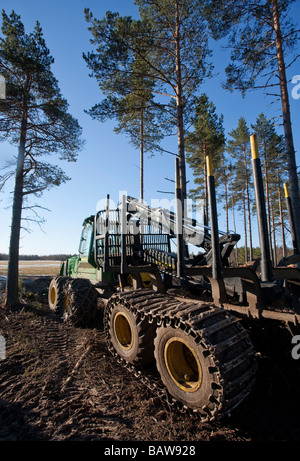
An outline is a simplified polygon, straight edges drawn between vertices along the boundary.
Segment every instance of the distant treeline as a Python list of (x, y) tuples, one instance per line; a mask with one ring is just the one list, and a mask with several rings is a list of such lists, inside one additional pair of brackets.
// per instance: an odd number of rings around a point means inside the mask
[[(72, 256), (73, 255), (60, 254), (57, 254), (53, 255), (42, 256), (38, 255), (20, 255), (19, 260), (25, 261), (40, 260), (47, 260), (62, 261)], [(8, 260), (8, 254), (6, 254), (0, 253), (0, 260)]]
[[(245, 260), (245, 245), (240, 247), (235, 247), (230, 257), (231, 263), (244, 264)], [(274, 265), (276, 265), (281, 261), (284, 256), (283, 246), (276, 246), (271, 253), (271, 259)], [(253, 261), (261, 256), (261, 251), (260, 247), (253, 247)], [(293, 255), (293, 249), (285, 247), (285, 257)], [(249, 252), (249, 247), (247, 247), (247, 251)]]

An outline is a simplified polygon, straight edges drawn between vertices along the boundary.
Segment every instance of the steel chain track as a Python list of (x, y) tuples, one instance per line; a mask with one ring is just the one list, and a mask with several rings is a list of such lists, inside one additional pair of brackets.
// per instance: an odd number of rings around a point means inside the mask
[[(202, 302), (195, 300), (179, 299), (172, 296), (144, 289), (129, 292), (123, 292), (111, 297), (105, 309), (104, 318), (104, 328), (108, 348), (118, 362), (133, 374), (158, 397), (177, 409), (181, 411), (198, 415), (203, 422), (211, 421), (231, 413), (251, 391), (255, 378), (256, 366), (254, 356), (255, 352), (247, 332), (240, 324), (237, 318), (226, 311), (216, 307), (212, 303)], [(196, 345), (200, 343), (211, 360), (211, 372), (214, 384), (208, 404), (200, 410), (191, 409), (179, 402), (171, 396), (161, 380), (156, 367), (144, 369), (127, 362), (118, 355), (112, 344), (109, 332), (111, 311), (116, 304), (122, 304), (135, 315), (137, 323), (147, 318), (150, 324), (155, 322), (157, 326), (169, 326), (180, 329), (192, 336)]]

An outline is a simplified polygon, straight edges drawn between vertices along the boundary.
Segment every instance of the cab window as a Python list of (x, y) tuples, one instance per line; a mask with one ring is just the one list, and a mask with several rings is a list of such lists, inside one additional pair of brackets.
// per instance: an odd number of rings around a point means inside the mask
[(91, 223), (86, 223), (84, 228), (83, 228), (79, 249), (79, 253), (84, 256), (88, 256), (90, 248), (91, 240), (93, 237), (93, 224)]

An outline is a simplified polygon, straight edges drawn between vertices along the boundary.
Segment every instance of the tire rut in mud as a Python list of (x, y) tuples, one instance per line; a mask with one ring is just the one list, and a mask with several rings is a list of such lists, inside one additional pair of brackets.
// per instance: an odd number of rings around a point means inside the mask
[[(4, 316), (0, 319), (1, 333), (5, 338), (6, 344), (6, 359), (0, 362), (0, 428), (0, 440), (4, 440), (8, 437), (17, 440), (55, 439), (59, 440), (71, 437), (89, 438), (91, 432), (94, 437), (104, 432), (100, 427), (95, 429), (92, 418), (88, 418), (90, 422), (85, 421), (91, 412), (90, 390), (89, 384), (93, 381), (92, 377), (76, 382), (76, 374), (81, 372), (80, 368), (92, 352), (96, 343), (101, 349), (101, 335), (94, 331), (77, 329), (71, 325), (63, 324), (53, 315), (45, 317), (35, 317), (31, 313), (25, 312)], [(92, 424), (92, 432), (88, 429)]]
[(26, 441), (47, 440), (58, 441), (145, 440), (145, 433), (150, 440), (183, 440), (191, 437), (206, 438), (208, 432), (199, 430), (199, 423), (194, 420), (187, 420), (181, 415), (175, 415), (160, 403), (150, 392), (125, 370), (115, 362), (108, 351), (103, 330), (97, 328), (91, 329), (77, 328), (67, 323), (61, 323), (55, 314), (46, 309), (42, 316), (30, 311), (6, 312), (0, 311), (0, 334), (4, 336), (6, 341), (6, 359), (0, 361), (0, 441)]
[(232, 416), (221, 423), (201, 423), (198, 418), (181, 414), (158, 399), (135, 377), (117, 363), (108, 350), (103, 329), (82, 329), (60, 322), (46, 305), (39, 307), (41, 312), (29, 303), (22, 310), (10, 311), (0, 309), (0, 334), (6, 339), (6, 358), (0, 361), (0, 441), (27, 441), (40, 440), (67, 441), (71, 440), (90, 441), (159, 441), (243, 441), (286, 440), (299, 441), (299, 413), (300, 403), (298, 390), (300, 382), (299, 361), (292, 360), (288, 343), (279, 340), (278, 330), (271, 339), (261, 329), (257, 332), (251, 327), (251, 338), (255, 340), (256, 350), (261, 351), (258, 355), (258, 378), (253, 392)]

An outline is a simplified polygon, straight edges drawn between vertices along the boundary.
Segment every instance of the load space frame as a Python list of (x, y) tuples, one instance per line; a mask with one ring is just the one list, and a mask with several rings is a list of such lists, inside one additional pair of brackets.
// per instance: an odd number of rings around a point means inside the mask
[[(209, 287), (215, 305), (247, 317), (258, 319), (265, 318), (300, 326), (300, 269), (296, 267), (286, 267), (291, 263), (299, 261), (298, 246), (295, 246), (295, 254), (282, 265), (274, 268), (271, 261), (267, 232), (265, 203), (260, 161), (258, 154), (255, 134), (251, 138), (252, 156), (252, 165), (256, 198), (258, 225), (261, 249), (261, 258), (247, 265), (232, 268), (229, 263), (229, 257), (240, 236), (236, 234), (220, 232), (218, 226), (214, 178), (210, 157), (207, 156), (208, 191), (210, 215), (210, 228), (206, 228), (203, 223), (197, 223), (184, 216), (180, 190), (177, 157), (175, 164), (175, 208), (175, 212), (160, 208), (152, 208), (132, 197), (122, 196), (121, 202), (116, 210), (109, 210), (109, 195), (106, 210), (99, 212), (95, 218), (95, 241), (94, 256), (97, 264), (105, 272), (111, 272), (117, 275), (120, 288), (124, 289), (130, 275), (134, 289), (145, 287), (145, 273), (154, 290), (164, 292), (175, 282), (175, 286), (188, 286), (197, 289)], [(188, 254), (186, 246), (191, 243), (206, 251), (192, 258)], [(176, 252), (171, 250), (173, 240), (176, 244)], [(294, 220), (290, 215), (291, 226)]]

